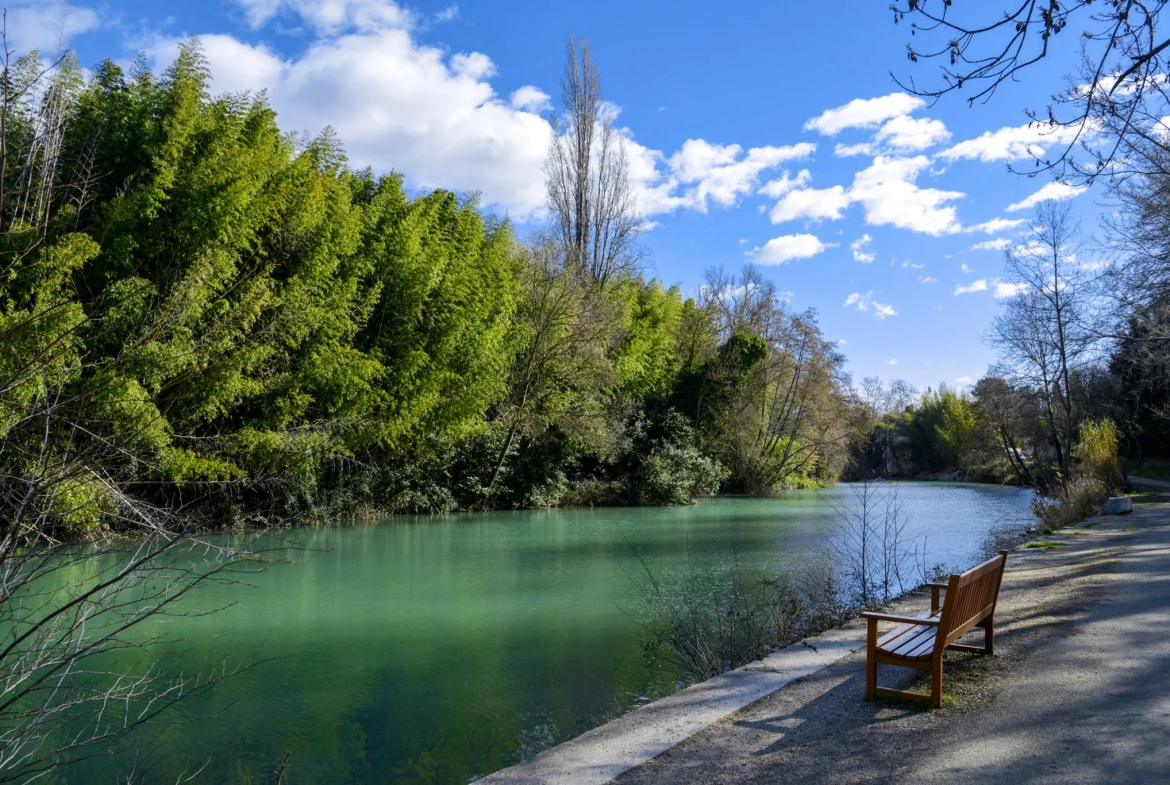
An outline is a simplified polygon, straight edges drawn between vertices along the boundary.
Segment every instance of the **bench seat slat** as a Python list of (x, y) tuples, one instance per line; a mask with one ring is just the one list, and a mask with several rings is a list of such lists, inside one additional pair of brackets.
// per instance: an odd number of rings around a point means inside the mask
[[(907, 659), (921, 659), (924, 651), (927, 656), (933, 649), (938, 627), (923, 625), (901, 625), (882, 637), (877, 643), (877, 648), (887, 654)], [(937, 619), (942, 611), (921, 615), (925, 619)]]
[(890, 655), (906, 659), (917, 659), (924, 655), (929, 656), (933, 651), (937, 634), (937, 628), (930, 626), (919, 626), (911, 629), (909, 633), (898, 639), (893, 646), (881, 647), (884, 652)]

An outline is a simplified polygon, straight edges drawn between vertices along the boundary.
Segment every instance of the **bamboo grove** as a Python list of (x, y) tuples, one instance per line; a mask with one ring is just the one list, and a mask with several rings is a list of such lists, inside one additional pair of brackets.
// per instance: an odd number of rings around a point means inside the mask
[(196, 517), (209, 526), (318, 521), (341, 515), (584, 504), (680, 504), (721, 489), (758, 493), (834, 479), (845, 455), (843, 360), (823, 338), (812, 314), (792, 314), (752, 270), (735, 279), (717, 276), (692, 300), (630, 266), (595, 276), (555, 235), (485, 214), (474, 199), (445, 191), (411, 194), (399, 175), (352, 170), (331, 130), (313, 138), (282, 132), (263, 94), (211, 96), (206, 64), (194, 39), (165, 73), (156, 76), (141, 61), (127, 72), (108, 60), (86, 76), (69, 57), (50, 68), (34, 53), (5, 68), (0, 122), (0, 475), (6, 542), (117, 525), (138, 500)]

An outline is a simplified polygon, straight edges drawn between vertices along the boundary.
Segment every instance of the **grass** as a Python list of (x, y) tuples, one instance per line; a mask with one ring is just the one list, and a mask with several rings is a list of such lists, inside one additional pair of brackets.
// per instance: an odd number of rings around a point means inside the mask
[(1034, 541), (1026, 544), (1025, 548), (1049, 550), (1050, 549), (1063, 546), (1066, 543), (1054, 541)]

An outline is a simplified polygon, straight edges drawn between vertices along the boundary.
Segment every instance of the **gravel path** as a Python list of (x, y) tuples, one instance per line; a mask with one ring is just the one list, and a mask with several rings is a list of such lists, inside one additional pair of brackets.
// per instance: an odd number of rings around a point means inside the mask
[[(1170, 505), (1139, 505), (1132, 515), (1102, 519), (1064, 537), (1061, 548), (1020, 550), (1010, 556), (997, 613), (997, 658), (983, 659), (962, 654), (948, 655), (943, 683), (948, 705), (938, 711), (923, 711), (904, 703), (864, 702), (864, 653), (848, 657), (749, 706), (615, 780), (624, 785), (659, 783), (966, 783), (1170, 783)], [(924, 686), (912, 671), (882, 666), (878, 683)]]

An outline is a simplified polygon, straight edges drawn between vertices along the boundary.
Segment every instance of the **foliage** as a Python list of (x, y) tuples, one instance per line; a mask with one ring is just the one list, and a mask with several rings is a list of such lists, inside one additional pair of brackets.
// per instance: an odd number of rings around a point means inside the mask
[[(735, 465), (734, 487), (757, 490), (834, 477), (841, 359), (828, 349), (811, 315), (786, 315), (773, 294), (753, 300), (759, 318), (737, 319), (636, 272), (631, 242), (587, 251), (557, 233), (518, 240), (512, 226), (449, 191), (410, 195), (401, 176), (351, 170), (332, 130), (311, 139), (283, 133), (263, 95), (211, 96), (207, 63), (194, 39), (160, 76), (138, 61), (128, 72), (108, 60), (86, 75), (71, 58), (48, 70), (34, 53), (9, 69), (1, 198), (0, 273), (0, 470), (15, 489), (4, 503), (49, 511), (54, 525), (74, 535), (119, 525), (116, 510), (126, 493), (164, 509), (180, 504), (204, 526), (313, 521), (344, 515), (598, 503), (687, 503), (716, 491)], [(596, 189), (623, 173), (623, 141), (611, 133), (605, 170), (577, 172)], [(584, 81), (575, 101), (600, 101), (594, 68), (582, 48)], [(66, 459), (77, 472), (46, 485)], [(768, 424), (760, 440), (750, 436), (760, 416)], [(89, 448), (100, 461), (76, 467)], [(608, 194), (615, 211), (628, 195)]]
[(1074, 451), (1081, 460), (1083, 472), (1101, 483), (1107, 492), (1123, 487), (1118, 454), (1118, 443), (1117, 430), (1109, 420), (1095, 421), (1090, 420), (1081, 424), (1079, 438)]

